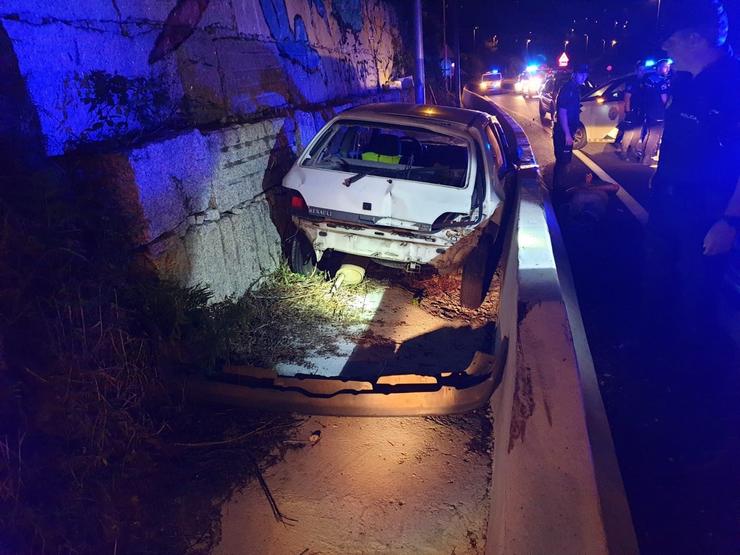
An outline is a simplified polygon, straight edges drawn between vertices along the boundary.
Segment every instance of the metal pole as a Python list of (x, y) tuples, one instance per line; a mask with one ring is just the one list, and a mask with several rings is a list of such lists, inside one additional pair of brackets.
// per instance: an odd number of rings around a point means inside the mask
[(449, 60), (447, 44), (447, 22), (446, 18), (447, 6), (447, 0), (442, 0), (443, 31), (444, 59), (444, 72), (445, 70), (444, 78), (446, 91), (449, 92), (450, 86), (450, 81), (449, 77), (447, 73), (447, 69), (449, 65)]
[(423, 32), (422, 17), (422, 0), (415, 0), (415, 25), (416, 51), (415, 100), (417, 104), (425, 104), (425, 81), (424, 58)]
[(453, 10), (452, 15), (454, 20), (453, 23), (455, 48), (456, 64), (454, 75), (456, 81), (457, 95), (459, 106), (462, 106), (461, 63), (460, 40), (460, 36), (458, 7), (459, 0), (453, 0)]

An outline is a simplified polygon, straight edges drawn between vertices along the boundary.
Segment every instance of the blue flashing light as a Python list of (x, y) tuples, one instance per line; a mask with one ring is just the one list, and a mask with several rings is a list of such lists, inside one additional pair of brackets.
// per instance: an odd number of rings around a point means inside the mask
[(656, 61), (652, 59), (650, 59), (645, 61), (644, 65), (646, 68), (650, 68), (655, 66), (656, 65)]
[(539, 68), (538, 67), (537, 65), (529, 65), (525, 68), (528, 73), (532, 73), (537, 72)]
[(674, 60), (670, 58), (669, 59), (668, 57), (667, 62), (669, 65), (673, 65), (674, 64)]
[(500, 72), (498, 68), (497, 68), (492, 68), (491, 72), (495, 74), (501, 73)]

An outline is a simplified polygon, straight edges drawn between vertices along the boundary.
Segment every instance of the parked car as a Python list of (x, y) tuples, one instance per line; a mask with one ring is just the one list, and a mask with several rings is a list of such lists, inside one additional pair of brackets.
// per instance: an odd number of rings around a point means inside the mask
[(585, 128), (586, 138), (593, 141), (613, 140), (617, 134), (617, 124), (622, 120), (624, 113), (624, 96), (625, 88), (630, 76), (626, 76), (612, 80), (584, 96), (582, 100), (582, 107), (581, 120)]
[(457, 108), (399, 103), (367, 105), (348, 110), (332, 120), (316, 135), (285, 177), (282, 183), (291, 195), (292, 219), (297, 229), (289, 244), (290, 263), (294, 272), (311, 273), (319, 261), (330, 252), (359, 256), (384, 265), (413, 270), (429, 265), (446, 274), (463, 267), (461, 298), (464, 305), (475, 307), (481, 303), (484, 295), (484, 273), (503, 216), (504, 202), (514, 169), (502, 128), (496, 118), (481, 112)]
[(502, 92), (503, 76), (499, 71), (491, 71), (482, 74), (478, 87), (481, 94), (492, 94)]
[[(571, 78), (571, 73), (561, 71), (550, 74), (544, 82), (539, 95), (539, 113), (540, 119), (543, 124), (548, 124), (548, 114), (551, 122), (555, 120), (555, 105), (558, 93), (563, 85)], [(585, 147), (587, 143), (587, 131), (582, 118), (582, 125), (577, 129), (573, 131), (574, 149), (581, 149)], [(595, 87), (588, 81), (582, 87), (583, 94), (588, 95), (590, 91)]]

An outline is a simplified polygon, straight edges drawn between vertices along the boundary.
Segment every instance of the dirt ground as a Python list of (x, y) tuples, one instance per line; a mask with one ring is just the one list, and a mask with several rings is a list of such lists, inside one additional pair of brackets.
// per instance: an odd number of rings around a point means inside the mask
[(379, 553), (394, 553), (474, 555), (484, 552), (491, 481), (491, 419), (488, 413), (481, 411), (462, 416), (415, 418), (362, 418), (310, 417), (296, 433), (295, 442), (303, 448), (288, 452), (283, 460), (263, 472), (278, 509), (285, 517), (281, 523), (275, 517), (262, 487), (254, 480), (222, 506), (222, 538), (213, 555), (313, 555)]

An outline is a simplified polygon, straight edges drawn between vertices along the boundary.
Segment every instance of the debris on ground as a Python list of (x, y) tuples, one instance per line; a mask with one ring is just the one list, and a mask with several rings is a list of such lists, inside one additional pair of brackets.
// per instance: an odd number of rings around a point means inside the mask
[(465, 308), (460, 302), (460, 291), (462, 279), (462, 271), (447, 275), (434, 274), (430, 276), (416, 276), (408, 273), (403, 281), (403, 285), (413, 292), (421, 308), (431, 314), (447, 320), (460, 320), (472, 325), (483, 325), (496, 321), (499, 302), (500, 277), (499, 273), (494, 274), (488, 293), (480, 307), (473, 309)]

